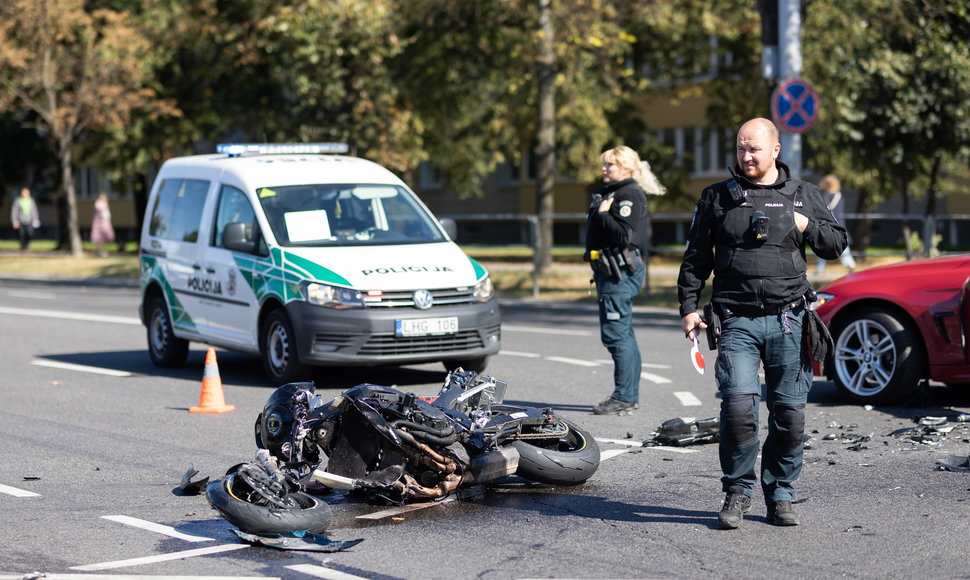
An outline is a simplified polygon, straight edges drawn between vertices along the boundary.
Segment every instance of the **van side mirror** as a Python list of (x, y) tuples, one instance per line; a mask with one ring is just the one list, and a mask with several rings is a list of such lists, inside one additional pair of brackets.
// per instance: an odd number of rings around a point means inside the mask
[(449, 237), (452, 241), (456, 240), (457, 236), (457, 226), (455, 220), (451, 218), (440, 218), (439, 222)]
[(255, 253), (257, 243), (252, 234), (252, 223), (233, 222), (226, 225), (223, 234), (223, 246), (227, 249), (251, 254)]

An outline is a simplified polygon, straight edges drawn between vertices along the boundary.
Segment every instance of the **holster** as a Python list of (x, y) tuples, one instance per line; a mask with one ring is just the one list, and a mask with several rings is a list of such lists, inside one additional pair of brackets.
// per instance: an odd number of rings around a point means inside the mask
[(721, 322), (718, 310), (713, 303), (709, 303), (704, 306), (702, 319), (707, 326), (706, 332), (709, 350), (716, 350), (721, 330)]

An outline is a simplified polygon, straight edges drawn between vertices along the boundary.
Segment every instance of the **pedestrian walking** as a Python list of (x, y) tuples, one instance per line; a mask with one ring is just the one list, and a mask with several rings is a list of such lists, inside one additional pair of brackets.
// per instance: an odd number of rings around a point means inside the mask
[[(845, 225), (845, 215), (840, 183), (839, 179), (835, 175), (829, 174), (824, 176), (819, 185), (824, 200), (838, 223)], [(847, 232), (847, 245), (844, 251), (840, 254), (839, 259), (850, 274), (856, 267), (856, 263), (852, 255), (850, 246), (852, 242), (851, 235)], [(827, 260), (818, 256), (816, 266), (816, 271), (819, 275), (824, 273)]]
[(29, 188), (23, 187), (20, 192), (20, 198), (13, 200), (11, 211), (11, 217), (12, 227), (18, 231), (21, 251), (26, 253), (29, 249), (29, 244), (34, 235), (35, 230), (40, 227), (39, 212), (38, 207), (32, 196)]
[(626, 146), (618, 146), (601, 154), (604, 187), (595, 194), (587, 213), (585, 259), (591, 264), (597, 296), (602, 344), (609, 350), (614, 363), (614, 385), (610, 397), (592, 408), (597, 415), (611, 414), (626, 415), (638, 408), (641, 358), (633, 327), (633, 301), (643, 285), (645, 272), (641, 249), (647, 244), (647, 193), (660, 195), (665, 191), (651, 171), (648, 164), (642, 161), (636, 151)]
[(91, 240), (96, 246), (96, 253), (98, 257), (107, 257), (108, 253), (104, 249), (104, 244), (115, 241), (115, 233), (112, 225), (110, 208), (107, 196), (103, 191), (98, 197), (94, 204), (94, 209), (91, 230)]
[[(806, 245), (822, 258), (836, 259), (846, 247), (846, 230), (836, 222), (815, 185), (791, 177), (790, 168), (778, 159), (781, 149), (777, 127), (769, 119), (755, 118), (743, 124), (737, 134), (737, 161), (731, 179), (706, 187), (696, 205), (677, 285), (683, 329), (689, 340), (715, 320), (702, 321), (697, 311), (702, 288), (713, 272), (712, 304), (721, 321), (715, 378), (721, 399), (719, 443), (722, 491), (726, 494), (718, 518), (721, 529), (737, 528), (751, 508), (753, 492), (758, 480), (755, 469), (759, 450), (759, 403), (763, 391), (768, 412), (768, 431), (761, 453), (761, 485), (769, 522), (783, 526), (798, 525), (799, 519), (792, 507), (795, 492), (793, 484), (801, 473), (806, 402), (813, 378), (810, 354), (803, 328), (814, 292), (807, 280)], [(764, 366), (765, 385), (763, 389), (758, 372), (760, 363)]]

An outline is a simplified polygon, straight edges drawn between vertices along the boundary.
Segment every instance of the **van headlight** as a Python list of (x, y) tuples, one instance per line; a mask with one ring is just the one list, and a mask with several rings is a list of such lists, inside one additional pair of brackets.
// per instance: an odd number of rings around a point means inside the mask
[(485, 302), (493, 298), (494, 294), (494, 287), (489, 276), (486, 276), (483, 280), (476, 285), (473, 294), (473, 299), (477, 302)]
[(334, 286), (312, 282), (301, 282), (301, 288), (305, 299), (308, 303), (321, 306), (340, 309), (345, 308), (360, 308), (364, 306), (361, 293), (353, 289)]

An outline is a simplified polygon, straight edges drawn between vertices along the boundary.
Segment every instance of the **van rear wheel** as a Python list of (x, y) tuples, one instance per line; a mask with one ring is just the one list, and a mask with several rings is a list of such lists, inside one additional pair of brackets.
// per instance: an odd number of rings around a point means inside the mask
[(263, 321), (260, 339), (260, 350), (265, 372), (274, 384), (280, 385), (304, 379), (308, 374), (308, 367), (299, 361), (298, 350), (292, 324), (286, 312), (281, 308), (276, 308), (269, 313)]

